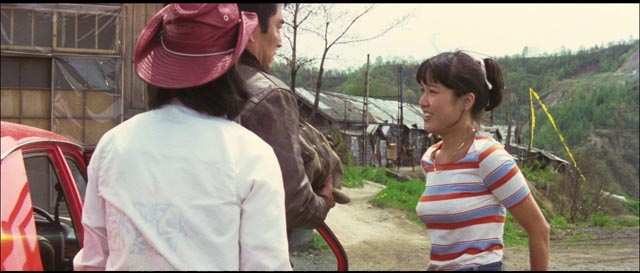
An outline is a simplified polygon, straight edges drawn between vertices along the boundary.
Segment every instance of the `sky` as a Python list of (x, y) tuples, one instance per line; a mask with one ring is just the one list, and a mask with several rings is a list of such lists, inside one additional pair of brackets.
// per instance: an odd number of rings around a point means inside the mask
[[(525, 46), (529, 48), (530, 54), (559, 53), (563, 48), (573, 52), (598, 46), (606, 46), (611, 42), (627, 41), (639, 38), (640, 12), (640, 4), (604, 4), (377, 4), (376, 8), (365, 15), (353, 26), (349, 33), (357, 37), (369, 37), (380, 32), (396, 18), (411, 14), (410, 18), (381, 37), (369, 41), (332, 46), (325, 64), (325, 69), (354, 69), (366, 64), (368, 53), (371, 64), (379, 57), (386, 61), (395, 58), (419, 61), (442, 52), (460, 49), (468, 51), (477, 57), (502, 57), (508, 55), (521, 54)], [(297, 45), (302, 48), (301, 55), (319, 58), (323, 50), (322, 41), (317, 36), (308, 34), (301, 37)], [(341, 8), (354, 12), (361, 10), (369, 4), (339, 4)]]

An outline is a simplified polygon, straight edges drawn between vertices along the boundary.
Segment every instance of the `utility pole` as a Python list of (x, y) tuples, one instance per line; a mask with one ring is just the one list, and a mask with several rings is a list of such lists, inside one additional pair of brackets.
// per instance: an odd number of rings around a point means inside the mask
[(343, 121), (345, 125), (344, 124), (343, 130), (345, 135), (346, 135), (347, 125), (346, 127), (347, 121), (347, 98), (345, 97), (343, 97), (344, 105), (344, 119)]
[(363, 101), (363, 115), (362, 119), (363, 127), (362, 150), (362, 166), (366, 166), (366, 150), (368, 138), (368, 134), (367, 130), (368, 124), (368, 105), (369, 83), (369, 54), (367, 54), (367, 67), (365, 73), (365, 87)]
[(535, 109), (533, 106), (533, 101), (531, 91), (529, 91), (529, 95), (530, 107), (529, 115), (530, 135), (530, 139), (528, 149), (529, 154), (531, 152), (533, 143), (532, 142), (534, 134), (534, 130), (533, 117)]
[(397, 154), (397, 171), (399, 172), (400, 165), (402, 164), (402, 151), (403, 129), (403, 70), (401, 65), (398, 65), (399, 85), (398, 94), (398, 124), (397, 126), (399, 134), (397, 149), (398, 149)]

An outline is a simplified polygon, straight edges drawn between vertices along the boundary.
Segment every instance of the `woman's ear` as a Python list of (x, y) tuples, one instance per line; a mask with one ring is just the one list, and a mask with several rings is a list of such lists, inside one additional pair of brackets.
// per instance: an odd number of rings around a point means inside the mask
[(467, 94), (466, 94), (463, 100), (464, 108), (465, 110), (469, 110), (473, 107), (475, 100), (475, 94), (471, 92)]

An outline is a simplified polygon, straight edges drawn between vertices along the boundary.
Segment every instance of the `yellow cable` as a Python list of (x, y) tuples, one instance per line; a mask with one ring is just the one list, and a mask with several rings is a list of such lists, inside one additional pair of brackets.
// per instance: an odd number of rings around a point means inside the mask
[(529, 93), (530, 97), (530, 101), (531, 121), (531, 126), (530, 139), (529, 149), (530, 151), (533, 146), (534, 140), (534, 131), (536, 123), (535, 111), (534, 108), (532, 95), (531, 88)]
[(533, 106), (533, 102), (531, 99), (532, 94), (541, 106), (551, 122), (556, 132), (564, 146), (572, 161), (574, 166), (583, 180), (583, 181), (587, 182), (585, 177), (578, 166), (571, 152), (557, 126), (552, 116), (548, 111), (545, 104), (541, 100), (538, 94), (531, 88), (529, 89), (530, 93), (531, 106), (532, 116), (532, 132), (531, 137), (532, 135), (531, 143), (533, 143), (533, 130), (535, 123), (535, 115)]

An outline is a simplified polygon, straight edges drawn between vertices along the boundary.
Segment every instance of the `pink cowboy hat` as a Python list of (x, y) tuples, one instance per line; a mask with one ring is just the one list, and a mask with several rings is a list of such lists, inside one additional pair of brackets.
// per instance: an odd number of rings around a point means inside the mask
[(195, 87), (214, 80), (230, 69), (236, 62), (244, 50), (250, 35), (258, 24), (257, 15), (251, 12), (239, 12), (236, 3), (214, 4), (198, 4), (174, 3), (168, 5), (151, 18), (140, 35), (135, 47), (135, 56), (134, 60), (136, 73), (143, 81), (158, 87), (172, 89)]

